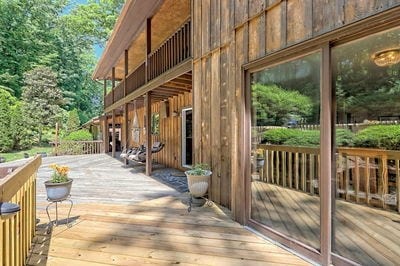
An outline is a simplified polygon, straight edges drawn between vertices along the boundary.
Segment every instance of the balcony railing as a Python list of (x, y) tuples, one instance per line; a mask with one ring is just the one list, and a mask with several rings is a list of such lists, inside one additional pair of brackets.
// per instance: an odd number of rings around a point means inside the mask
[[(352, 202), (388, 209), (393, 209), (400, 212), (400, 151), (395, 151), (361, 148), (338, 147), (336, 155), (336, 196), (341, 199)], [(321, 166), (320, 163), (320, 149), (316, 147), (297, 147), (260, 144), (256, 148), (262, 151), (262, 156), (257, 158), (253, 157), (253, 170), (260, 169), (259, 175), (260, 181), (278, 185), (311, 194), (318, 195), (320, 180), (319, 174)], [(263, 163), (257, 162), (263, 159)]]
[(146, 83), (145, 78), (145, 62), (143, 62), (140, 66), (127, 77), (127, 94), (131, 93), (137, 89), (142, 86)]
[[(127, 81), (126, 94), (128, 95), (147, 83), (149, 81), (159, 76), (178, 65), (187, 59), (191, 57), (191, 22), (189, 19), (157, 49), (152, 53), (148, 55), (147, 67), (145, 61), (140, 65), (131, 73), (127, 77)], [(114, 103), (125, 97), (124, 92), (124, 82), (122, 81), (109, 92), (105, 97), (105, 109)]]
[(148, 80), (153, 79), (170, 69), (174, 67), (186, 59), (190, 57), (191, 44), (191, 40), (190, 21), (187, 21), (183, 26), (168, 39), (155, 51), (149, 56), (148, 73)]
[(0, 265), (25, 265), (29, 251), (31, 247), (32, 240), (35, 234), (36, 220), (36, 177), (38, 169), (41, 164), (41, 157), (37, 156), (22, 166), (15, 169), (9, 166), (10, 173), (4, 177), (0, 176), (0, 202), (11, 202), (20, 205), (20, 210), (16, 215), (6, 218), (0, 218)]

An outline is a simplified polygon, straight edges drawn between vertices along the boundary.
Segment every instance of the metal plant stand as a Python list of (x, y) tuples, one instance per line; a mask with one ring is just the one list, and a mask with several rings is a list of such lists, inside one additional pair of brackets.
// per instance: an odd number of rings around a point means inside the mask
[[(48, 199), (49, 203), (46, 208), (46, 212), (49, 220), (49, 228), (47, 229), (47, 233), (50, 234), (52, 230), (54, 224), (56, 227), (58, 224), (58, 203), (62, 202), (63, 201), (68, 201), (70, 204), (70, 206), (67, 218), (67, 226), (69, 227), (73, 226), (69, 223), (69, 219), (71, 211), (73, 206), (73, 202), (72, 200), (67, 198), (67, 199), (52, 201)], [(51, 205), (52, 205), (55, 204), (56, 208), (56, 218), (54, 222), (51, 220), (50, 215), (48, 210)]]
[(205, 204), (209, 207), (211, 207), (213, 204), (213, 202), (207, 198), (205, 197), (196, 197), (191, 194), (190, 193), (188, 204), (188, 212), (191, 212), (192, 208), (192, 206), (197, 207), (203, 206)]

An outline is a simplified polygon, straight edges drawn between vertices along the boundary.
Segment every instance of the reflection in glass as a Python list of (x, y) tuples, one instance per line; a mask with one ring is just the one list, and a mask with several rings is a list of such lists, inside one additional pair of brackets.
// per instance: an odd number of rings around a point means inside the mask
[[(364, 265), (398, 265), (400, 261), (400, 240), (399, 187), (400, 173), (399, 169), (400, 153), (400, 63), (395, 63), (395, 60), (384, 60), (380, 51), (400, 48), (400, 27), (386, 32), (381, 33), (344, 45), (334, 48), (332, 52), (333, 66), (333, 82), (336, 95), (336, 171), (333, 175), (336, 194), (334, 221), (334, 235), (333, 252)], [(375, 58), (378, 53), (382, 58), (378, 62)]]
[(315, 248), (319, 248), (320, 228), (319, 173), (319, 156), (320, 78), (320, 53), (310, 55), (251, 74), (252, 136), (252, 144), (251, 169), (252, 186), (251, 218), (288, 236), (301, 241)]

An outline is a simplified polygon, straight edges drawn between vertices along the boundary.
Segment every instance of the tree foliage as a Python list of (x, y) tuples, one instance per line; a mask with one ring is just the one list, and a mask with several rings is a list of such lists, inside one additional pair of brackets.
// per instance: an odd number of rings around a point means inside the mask
[[(51, 97), (50, 101), (61, 99), (60, 95), (64, 99), (60, 107), (67, 111), (77, 109), (80, 121), (84, 123), (93, 117), (102, 114), (102, 86), (90, 78), (95, 66), (96, 58), (94, 47), (105, 43), (110, 34), (124, 0), (89, 0), (84, 4), (78, 4), (72, 0), (15, 0), (11, 1), (0, 1), (0, 90), (9, 92), (9, 96), (16, 96), (15, 102), (23, 99), (24, 103), (18, 104), (16, 108), (11, 111), (11, 107), (2, 103), (6, 101), (3, 95), (0, 118), (7, 122), (0, 125), (6, 129), (10, 124), (10, 116), (15, 117), (13, 124), (16, 128), (21, 128), (18, 121), (23, 121), (26, 114), (35, 121), (41, 121), (40, 128), (31, 122), (32, 127), (20, 132), (21, 136), (12, 136), (18, 147), (26, 146), (21, 139), (32, 140), (34, 135), (41, 134), (43, 129), (54, 122), (55, 105), (45, 109), (45, 99), (37, 100), (46, 94)], [(38, 95), (41, 85), (37, 84), (30, 85), (23, 83), (32, 81), (33, 76), (40, 77), (40, 73), (32, 73), (37, 69), (43, 67), (52, 71), (52, 86), (60, 88), (54, 91), (47, 90), (42, 95)], [(36, 93), (32, 102), (28, 95), (22, 96), (23, 86), (30, 87), (29, 93)], [(1, 134), (0, 138), (11, 138), (10, 135)], [(42, 109), (43, 113), (33, 114), (37, 111)]]
[(284, 124), (293, 118), (299, 119), (301, 117), (310, 115), (312, 111), (313, 105), (311, 99), (297, 91), (286, 90), (276, 85), (264, 85), (257, 83), (252, 85), (253, 107), (256, 113), (257, 125), (282, 125)]
[(12, 96), (9, 92), (2, 89), (0, 89), (0, 152), (6, 152), (11, 150), (13, 145), (12, 137), (12, 133), (10, 130), (12, 112), (12, 108), (16, 101), (15, 97)]
[(77, 109), (74, 109), (68, 113), (68, 119), (66, 125), (67, 134), (68, 133), (70, 133), (79, 129), (80, 125), (80, 121)]
[(39, 134), (39, 142), (41, 142), (41, 135), (44, 128), (54, 125), (56, 121), (60, 119), (59, 114), (61, 114), (61, 109), (60, 107), (63, 103), (63, 98), (61, 90), (57, 86), (56, 74), (48, 67), (38, 67), (25, 73), (25, 85), (22, 92), (22, 99), (24, 102), (24, 111), (25, 115), (29, 120), (32, 127), (36, 129)]

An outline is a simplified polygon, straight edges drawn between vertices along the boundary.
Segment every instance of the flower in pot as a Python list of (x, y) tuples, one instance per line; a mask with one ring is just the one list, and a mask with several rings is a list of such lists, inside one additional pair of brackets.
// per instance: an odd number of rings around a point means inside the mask
[(207, 164), (199, 163), (201, 164), (196, 164), (192, 169), (185, 172), (187, 178), (189, 190), (192, 196), (197, 197), (203, 197), (206, 193), (208, 189), (211, 174), (212, 174)]
[(69, 197), (73, 179), (68, 177), (69, 167), (65, 166), (61, 166), (56, 164), (49, 165), (54, 171), (52, 175), (50, 180), (46, 181), (45, 184), (47, 195), (47, 199), (50, 201), (61, 201), (66, 199)]

